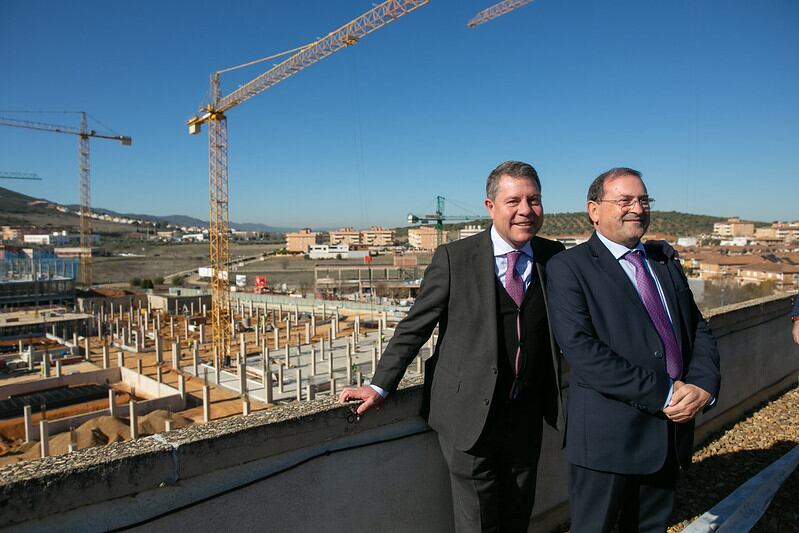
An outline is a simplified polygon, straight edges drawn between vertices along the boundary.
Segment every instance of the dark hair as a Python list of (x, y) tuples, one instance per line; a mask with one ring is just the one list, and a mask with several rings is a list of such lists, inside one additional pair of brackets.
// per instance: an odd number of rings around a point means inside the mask
[(541, 185), (540, 180), (536, 171), (530, 164), (518, 161), (506, 161), (497, 166), (489, 175), (486, 182), (486, 196), (490, 199), (494, 201), (501, 177), (505, 175), (515, 178), (523, 178), (533, 181), (541, 191)]
[(587, 200), (596, 202), (603, 199), (604, 195), (604, 185), (607, 180), (622, 176), (634, 176), (640, 179), (642, 178), (642, 174), (638, 171), (627, 167), (615, 167), (599, 175), (591, 184), (588, 189)]

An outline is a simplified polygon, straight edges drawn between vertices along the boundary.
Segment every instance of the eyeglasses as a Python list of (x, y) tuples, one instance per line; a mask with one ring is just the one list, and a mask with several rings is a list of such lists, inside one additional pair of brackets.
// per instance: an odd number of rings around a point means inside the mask
[(655, 201), (653, 197), (646, 196), (640, 197), (623, 197), (619, 199), (611, 200), (596, 200), (597, 204), (603, 202), (616, 204), (621, 210), (630, 210), (636, 202), (640, 205), (643, 210), (649, 210), (651, 206)]

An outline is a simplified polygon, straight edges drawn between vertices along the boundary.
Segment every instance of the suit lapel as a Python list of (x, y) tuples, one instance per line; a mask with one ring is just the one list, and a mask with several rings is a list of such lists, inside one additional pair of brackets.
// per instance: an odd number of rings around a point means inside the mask
[(619, 264), (607, 248), (594, 233), (589, 240), (589, 245), (592, 255), (597, 263), (598, 267), (602, 269), (616, 286), (620, 294), (622, 294), (641, 309), (646, 314), (646, 310), (635, 288), (628, 278)]
[[(494, 318), (497, 314), (495, 264), (489, 224), (477, 246), (472, 250), (471, 264), (475, 266), (472, 270), (474, 277), (474, 285), (477, 289), (481, 306), (486, 312), (486, 316)], [(487, 334), (493, 341), (492, 345), (496, 345), (497, 341), (496, 320), (492, 319), (487, 321)]]

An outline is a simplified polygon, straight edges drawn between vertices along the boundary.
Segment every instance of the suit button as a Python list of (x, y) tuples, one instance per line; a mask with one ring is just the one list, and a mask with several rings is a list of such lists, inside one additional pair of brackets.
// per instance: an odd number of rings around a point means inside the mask
[(488, 406), (490, 404), (490, 400), (488, 399), (484, 399), (484, 405)]
[(663, 356), (662, 352), (658, 350), (657, 349), (654, 353), (654, 356), (657, 358), (662, 358)]
[(498, 369), (496, 367), (492, 367), (492, 369), (491, 369), (493, 373), (493, 374), (497, 374), (498, 373)]

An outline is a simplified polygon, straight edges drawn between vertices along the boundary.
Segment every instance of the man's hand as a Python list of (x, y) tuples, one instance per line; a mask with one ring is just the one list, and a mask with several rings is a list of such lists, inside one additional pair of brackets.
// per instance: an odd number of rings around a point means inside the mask
[(353, 400), (364, 400), (357, 408), (357, 414), (361, 415), (371, 408), (379, 409), (384, 402), (384, 398), (372, 388), (367, 386), (347, 388), (343, 389), (339, 396), (338, 403), (344, 403)]
[(799, 344), (799, 321), (794, 321), (793, 324), (792, 333), (795, 344)]
[(711, 397), (710, 393), (694, 385), (685, 383), (681, 381), (675, 381), (671, 400), (669, 404), (663, 411), (666, 416), (672, 421), (676, 423), (691, 421), (709, 401)]

